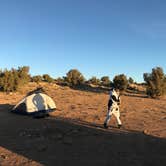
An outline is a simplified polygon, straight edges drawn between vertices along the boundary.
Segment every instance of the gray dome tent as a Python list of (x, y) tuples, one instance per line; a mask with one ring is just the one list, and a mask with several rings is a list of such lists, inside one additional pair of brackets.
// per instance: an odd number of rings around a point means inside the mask
[(20, 114), (29, 115), (36, 115), (41, 113), (48, 114), (50, 112), (51, 112), (55, 111), (56, 107), (56, 106), (52, 98), (45, 94), (40, 92), (35, 92), (33, 93), (28, 96), (27, 96), (18, 103), (12, 110), (12, 112)]

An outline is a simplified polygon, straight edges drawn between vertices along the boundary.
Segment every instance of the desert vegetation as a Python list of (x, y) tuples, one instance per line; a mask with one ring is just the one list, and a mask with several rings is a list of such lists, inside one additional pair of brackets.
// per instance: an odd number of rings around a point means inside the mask
[(0, 88), (2, 91), (9, 92), (18, 90), (19, 87), (20, 89), (20, 87), (25, 85), (26, 84), (30, 81), (29, 68), (30, 67), (25, 66), (23, 67), (18, 67), (18, 69), (15, 69), (13, 68), (10, 70), (7, 69), (3, 70), (0, 71)]
[(164, 73), (163, 69), (160, 67), (155, 67), (157, 68), (153, 68), (151, 73), (144, 73), (144, 79), (146, 83), (147, 90), (146, 91), (147, 95), (148, 95), (154, 98), (158, 97), (163, 96), (166, 94), (166, 75)]
[(91, 77), (90, 79), (86, 79), (84, 75), (77, 69), (72, 69), (67, 72), (65, 76), (56, 78), (52, 78), (49, 74), (38, 75), (32, 76), (29, 73), (30, 68), (27, 66), (22, 66), (24, 67), (19, 67), (16, 69), (12, 68), (11, 70), (6, 69), (2, 70), (0, 70), (0, 90), (6, 92), (11, 92), (16, 91), (21, 87), (25, 85), (29, 82), (35, 82), (38, 84), (42, 82), (53, 83), (55, 83), (59, 85), (74, 87), (80, 86), (93, 85), (99, 87), (104, 87), (102, 86), (109, 88), (113, 86), (117, 87), (118, 88), (123, 91), (125, 91), (128, 89), (132, 90), (139, 91), (140, 87), (146, 87), (146, 93), (149, 97), (156, 98), (166, 95), (166, 76), (162, 68), (160, 67), (153, 68), (151, 73), (144, 73), (143, 76), (145, 82), (140, 84), (136, 83), (132, 77), (127, 78), (126, 74), (121, 74), (114, 76), (113, 80), (110, 80), (109, 76), (102, 76), (101, 78), (97, 78), (96, 76)]

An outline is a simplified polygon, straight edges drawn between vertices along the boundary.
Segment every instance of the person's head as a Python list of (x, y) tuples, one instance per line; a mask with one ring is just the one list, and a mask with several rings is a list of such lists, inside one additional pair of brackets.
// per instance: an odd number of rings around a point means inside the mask
[(112, 91), (116, 89), (115, 88), (114, 84), (112, 84), (111, 89)]
[(116, 91), (116, 93), (120, 94), (120, 90), (117, 86), (113, 85), (111, 90), (114, 91), (112, 90)]
[(120, 89), (116, 86), (113, 84), (111, 90), (119, 91)]
[(119, 95), (120, 95), (120, 89), (119, 88), (115, 88), (116, 93)]
[(113, 89), (116, 91), (120, 91), (120, 89), (116, 87)]

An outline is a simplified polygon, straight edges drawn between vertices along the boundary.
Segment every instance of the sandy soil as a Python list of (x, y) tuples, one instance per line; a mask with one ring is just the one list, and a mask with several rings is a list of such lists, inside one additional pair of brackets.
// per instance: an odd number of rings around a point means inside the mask
[(21, 99), (25, 96), (26, 92), (35, 88), (38, 85), (31, 84), (18, 92), (11, 94), (0, 93), (0, 145), (0, 165), (3, 166), (33, 166), (44, 165), (49, 166), (76, 165), (85, 166), (83, 165), (96, 166), (100, 165), (104, 166), (115, 165), (142, 166), (157, 166), (155, 165), (165, 166), (166, 164), (166, 100), (162, 99), (158, 100), (150, 99), (141, 94), (130, 94), (122, 96), (121, 113), (121, 119), (123, 123), (123, 128), (118, 130), (115, 118), (112, 118), (110, 122), (110, 128), (107, 130), (103, 129), (103, 124), (106, 114), (108, 95), (106, 92), (94, 92), (74, 90), (67, 87), (60, 87), (53, 85), (43, 85), (47, 93), (55, 100), (58, 110), (49, 117), (44, 119), (33, 119), (32, 117), (22, 116), (10, 113), (11, 108)]

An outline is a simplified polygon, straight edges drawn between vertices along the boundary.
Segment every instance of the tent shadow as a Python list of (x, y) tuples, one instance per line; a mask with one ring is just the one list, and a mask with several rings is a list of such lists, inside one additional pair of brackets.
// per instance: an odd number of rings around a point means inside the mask
[(34, 165), (30, 162), (35, 161), (40, 165), (50, 166), (54, 165), (59, 166), (77, 165), (82, 166), (102, 166), (114, 165), (143, 166), (147, 166), (166, 165), (166, 160), (165, 156), (166, 152), (166, 139), (163, 139), (145, 135), (142, 133), (115, 129), (112, 127), (108, 130), (103, 129), (102, 126), (68, 119), (52, 118), (41, 119), (37, 120), (27, 116), (23, 116), (15, 114), (12, 114), (8, 111), (14, 106), (7, 104), (1, 104), (0, 107), (0, 146), (7, 150), (26, 158), (27, 159), (23, 164), (21, 159), (19, 165)]

